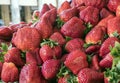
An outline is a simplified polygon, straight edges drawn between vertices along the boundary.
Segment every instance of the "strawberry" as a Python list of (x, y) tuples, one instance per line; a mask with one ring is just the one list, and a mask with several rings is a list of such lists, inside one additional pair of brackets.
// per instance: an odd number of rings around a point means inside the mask
[(42, 73), (46, 80), (47, 79), (51, 79), (55, 77), (59, 70), (60, 66), (60, 61), (58, 60), (50, 59), (52, 60), (48, 60), (43, 63), (42, 68)]
[(47, 4), (43, 4), (43, 6), (41, 10), (39, 16), (40, 14), (40, 19), (42, 17), (44, 13), (50, 10), (49, 6)]
[(78, 38), (83, 36), (83, 32), (85, 28), (83, 24), (82, 20), (76, 17), (74, 17), (72, 18), (62, 26), (61, 31), (61, 33), (65, 36), (71, 37), (74, 38)]
[(98, 72), (89, 68), (85, 68), (81, 70), (78, 74), (78, 78), (79, 82), (77, 83), (103, 83), (104, 79), (104, 77), (103, 73)]
[(1, 75), (3, 64), (4, 63), (0, 62), (0, 78), (1, 80)]
[(67, 9), (71, 8), (70, 3), (68, 1), (64, 1), (58, 9), (57, 13), (58, 11), (58, 15), (59, 14), (63, 11)]
[(118, 41), (119, 43), (119, 39), (115, 37), (109, 37), (111, 38), (107, 38), (102, 44), (100, 50), (100, 55), (101, 57), (105, 57), (107, 53), (108, 54), (110, 51), (110, 47), (112, 46), (113, 47), (115, 43), (115, 41)]
[(104, 38), (104, 32), (101, 27), (102, 26), (97, 26), (95, 27), (87, 34), (85, 38), (85, 42), (88, 44), (98, 44), (102, 42)]
[(116, 12), (116, 16), (120, 16), (120, 5), (118, 6), (117, 7)]
[(120, 27), (119, 29), (120, 23), (119, 24), (120, 21), (120, 17), (115, 17), (111, 19), (108, 21), (108, 23), (107, 32), (110, 37), (113, 37), (115, 32), (118, 32), (116, 33), (120, 34)]
[(64, 54), (61, 58), (60, 60), (62, 61), (60, 62), (64, 62), (68, 56), (68, 54)]
[(61, 20), (65, 22), (69, 21), (72, 17), (74, 17), (78, 15), (78, 12), (77, 7), (72, 7), (74, 8), (70, 8), (63, 11), (59, 14)]
[(4, 56), (4, 61), (7, 62), (11, 62), (15, 64), (17, 66), (23, 66), (24, 64), (23, 59), (22, 61), (20, 50), (18, 48), (14, 47), (11, 48), (11, 49), (7, 51), (7, 52)]
[(39, 47), (39, 44), (41, 40), (41, 36), (38, 31), (37, 29), (29, 27), (30, 26), (26, 26), (22, 28), (17, 31), (15, 35), (14, 33), (14, 37), (12, 39), (12, 43), (18, 48), (23, 51), (27, 51), (37, 49), (35, 48)]
[(99, 10), (96, 8), (92, 6), (89, 6), (84, 9), (79, 13), (79, 17), (86, 23), (90, 23), (94, 26), (98, 23), (99, 19)]
[(65, 50), (68, 50), (66, 51), (71, 52), (78, 49), (83, 50), (84, 41), (83, 40), (78, 38), (75, 38), (67, 42), (65, 46)]
[(84, 0), (72, 0), (71, 5), (73, 7), (78, 7), (83, 5), (84, 4)]
[(41, 47), (39, 52), (40, 56), (44, 63), (46, 60), (47, 60), (55, 58), (57, 58), (57, 59), (61, 57), (62, 51), (61, 47), (59, 46), (57, 42), (50, 40), (44, 40), (43, 44), (42, 42), (41, 45), (43, 47)]
[(2, 26), (0, 29), (0, 39), (7, 40), (11, 40), (13, 34), (11, 29), (10, 29), (6, 26)]
[(105, 6), (106, 2), (105, 0), (94, 0), (90, 1), (88, 0), (84, 0), (85, 5), (88, 6), (93, 6), (98, 8), (99, 9), (103, 8)]
[(99, 71), (100, 69), (99, 63), (99, 59), (97, 55), (95, 55), (92, 57), (92, 61), (91, 68), (94, 70)]
[(19, 83), (42, 83), (42, 79), (40, 69), (37, 65), (33, 64), (27, 64), (24, 66), (23, 67), (21, 70), (19, 79)]
[(100, 45), (91, 45), (93, 46), (89, 46), (86, 50), (85, 48), (85, 51), (87, 54), (98, 53), (100, 48)]
[(65, 40), (61, 33), (57, 32), (54, 32), (50, 37), (51, 40), (58, 42), (59, 45), (62, 46), (64, 45), (66, 41)]
[(74, 50), (76, 51), (73, 51), (69, 54), (64, 63), (66, 67), (70, 69), (74, 74), (76, 74), (82, 69), (88, 67), (88, 65), (87, 58), (85, 53), (79, 50)]
[(111, 68), (112, 66), (113, 58), (111, 54), (109, 53), (100, 61), (99, 65), (104, 68)]
[(110, 11), (115, 12), (116, 12), (117, 6), (120, 5), (120, 0), (108, 0), (108, 2), (107, 7), (108, 7)]
[(11, 62), (7, 63), (9, 62), (5, 62), (3, 65), (2, 71), (1, 74), (1, 79), (5, 82), (13, 82), (18, 81), (19, 76), (19, 72), (17, 67), (16, 67), (14, 63)]

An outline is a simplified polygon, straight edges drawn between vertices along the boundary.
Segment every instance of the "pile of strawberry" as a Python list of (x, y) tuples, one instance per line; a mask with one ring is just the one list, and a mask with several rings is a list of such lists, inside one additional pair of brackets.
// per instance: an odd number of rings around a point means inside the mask
[(22, 22), (18, 24), (12, 24), (8, 26), (1, 26), (0, 29), (0, 75), (1, 81), (6, 83), (10, 82), (29, 83), (119, 83), (120, 81), (120, 23), (120, 0), (72, 0), (72, 2), (65, 1), (58, 9), (51, 4), (44, 4), (41, 11), (35, 11), (32, 17), (32, 21), (29, 23)]

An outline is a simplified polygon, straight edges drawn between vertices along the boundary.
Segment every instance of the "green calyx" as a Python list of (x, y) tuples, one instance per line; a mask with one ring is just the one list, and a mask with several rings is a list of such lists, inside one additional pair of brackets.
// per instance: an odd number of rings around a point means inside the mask
[(60, 29), (64, 24), (64, 23), (60, 18), (58, 15), (57, 18), (55, 22), (55, 26)]
[(49, 45), (52, 49), (54, 46), (58, 46), (59, 45), (58, 42), (56, 42), (50, 39), (43, 39), (42, 43), (40, 44), (41, 48), (43, 45)]
[(115, 45), (112, 49), (112, 47), (110, 47), (111, 52), (110, 52), (113, 57), (113, 59), (112, 68), (110, 69), (106, 69), (106, 71), (104, 73), (105, 77), (107, 78), (110, 83), (119, 83), (120, 81), (120, 43), (116, 42), (115, 41)]

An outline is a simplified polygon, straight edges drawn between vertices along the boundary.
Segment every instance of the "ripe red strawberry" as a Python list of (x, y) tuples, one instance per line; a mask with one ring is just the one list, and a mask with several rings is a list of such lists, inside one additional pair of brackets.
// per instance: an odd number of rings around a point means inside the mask
[(41, 47), (39, 52), (40, 56), (44, 63), (46, 60), (47, 60), (55, 58), (59, 59), (60, 57), (61, 59), (62, 50), (60, 46), (59, 46), (57, 42), (50, 40), (46, 40), (42, 43), (41, 44), (42, 47)]
[(99, 71), (100, 69), (99, 63), (99, 59), (97, 55), (94, 55), (92, 58), (91, 68), (94, 70)]
[(27, 51), (37, 49), (35, 48), (39, 47), (39, 45), (41, 40), (41, 36), (38, 31), (37, 29), (29, 27), (30, 26), (26, 26), (22, 28), (17, 31), (16, 34), (15, 33), (12, 39), (12, 43), (18, 48), (23, 51)]
[(61, 31), (61, 33), (65, 36), (71, 37), (74, 38), (79, 38), (83, 36), (83, 31), (84, 33), (85, 28), (83, 24), (82, 20), (76, 17), (74, 17), (72, 18), (62, 26)]
[(74, 74), (76, 74), (82, 69), (88, 67), (88, 65), (87, 58), (85, 53), (79, 50), (74, 50), (76, 51), (73, 51), (69, 54), (64, 63), (66, 67), (70, 69)]
[(11, 62), (15, 64), (17, 66), (23, 66), (24, 64), (23, 60), (21, 58), (21, 54), (19, 49), (15, 47), (12, 47), (11, 49), (7, 51), (7, 52), (4, 56), (4, 61), (7, 62)]
[(85, 48), (85, 51), (87, 54), (98, 53), (100, 48), (100, 45), (91, 45), (93, 46), (89, 46), (86, 50)]
[(73, 7), (78, 7), (83, 5), (84, 4), (84, 0), (72, 0), (71, 5)]
[(41, 77), (42, 79), (40, 69), (37, 65), (33, 64), (28, 64), (24, 66), (21, 70), (19, 79), (19, 83), (42, 83), (42, 80)]
[(84, 41), (82, 39), (78, 38), (75, 38), (67, 42), (65, 46), (65, 50), (68, 50), (66, 51), (71, 52), (78, 49), (83, 50)]
[(98, 23), (99, 19), (99, 10), (96, 8), (92, 6), (89, 6), (84, 9), (79, 13), (79, 17), (86, 23), (90, 23), (94, 26)]
[(69, 21), (72, 17), (74, 17), (78, 15), (78, 12), (77, 7), (72, 7), (74, 8), (67, 9), (61, 12), (60, 15), (60, 19), (65, 22)]
[(113, 37), (115, 32), (118, 32), (116, 33), (120, 34), (120, 27), (119, 29), (120, 23), (119, 24), (120, 20), (120, 17), (113, 17), (115, 18), (111, 18), (108, 22), (107, 32), (110, 37)]
[(111, 68), (112, 67), (113, 57), (109, 52), (100, 62), (99, 65), (104, 68)]
[(12, 31), (12, 30), (5, 26), (2, 26), (0, 29), (0, 39), (6, 40), (10, 40), (11, 39), (13, 34)]
[(85, 68), (81, 70), (78, 74), (78, 78), (79, 82), (77, 83), (104, 83), (104, 74), (96, 71), (89, 68)]
[(107, 53), (108, 54), (110, 51), (110, 46), (112, 46), (113, 47), (115, 43), (115, 41), (118, 41), (119, 43), (119, 39), (115, 37), (109, 37), (111, 38), (107, 38), (102, 44), (100, 50), (100, 55), (101, 57), (105, 57)]
[(59, 70), (60, 66), (60, 61), (58, 60), (50, 59), (52, 60), (48, 60), (43, 63), (42, 68), (42, 73), (46, 80), (47, 79), (51, 79), (55, 77)]
[(53, 33), (50, 37), (51, 40), (58, 42), (59, 45), (62, 46), (64, 45), (66, 41), (65, 40), (61, 33), (57, 32)]
[(64, 1), (58, 9), (57, 13), (58, 11), (58, 15), (59, 14), (65, 10), (71, 8), (70, 3), (68, 1)]
[(101, 27), (103, 26), (97, 26), (95, 27), (87, 34), (85, 38), (85, 42), (88, 44), (92, 44), (90, 43), (94, 44), (97, 44), (102, 42), (104, 38), (104, 32)]
[(49, 6), (46, 4), (44, 4), (41, 10), (39, 16), (40, 14), (40, 19), (44, 13), (50, 10)]
[(11, 62), (7, 63), (9, 62), (5, 62), (3, 65), (2, 72), (1, 73), (1, 77), (2, 81), (7, 82), (13, 82), (18, 81), (19, 77), (19, 72), (17, 68), (14, 63)]

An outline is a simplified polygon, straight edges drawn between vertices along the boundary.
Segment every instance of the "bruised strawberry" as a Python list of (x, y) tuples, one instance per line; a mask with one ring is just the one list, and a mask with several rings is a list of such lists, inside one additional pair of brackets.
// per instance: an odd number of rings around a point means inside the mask
[(100, 45), (91, 45), (93, 46), (89, 46), (85, 51), (87, 54), (98, 53), (100, 48)]
[(94, 26), (98, 23), (99, 19), (99, 10), (96, 8), (92, 6), (89, 6), (84, 9), (79, 13), (79, 17), (84, 21), (86, 22), (84, 23), (89, 23), (93, 25)]
[(116, 10), (116, 16), (119, 16), (120, 18), (120, 5), (119, 5)]
[(116, 12), (117, 6), (120, 5), (120, 0), (109, 0), (107, 6), (109, 9), (110, 10), (114, 12)]
[(120, 17), (115, 17), (111, 19), (108, 21), (108, 23), (107, 32), (110, 37), (113, 37), (115, 32), (119, 34), (120, 34), (120, 27), (119, 27), (120, 25), (119, 21), (120, 23)]
[(97, 55), (95, 55), (92, 57), (92, 61), (91, 68), (94, 70), (99, 71), (100, 69), (99, 63), (99, 59)]
[(46, 4), (44, 4), (40, 12), (40, 19), (44, 13), (50, 10), (49, 6)]
[(17, 68), (14, 63), (11, 62), (7, 63), (9, 62), (5, 62), (3, 65), (2, 71), (1, 74), (1, 79), (5, 82), (13, 82), (18, 81), (19, 77), (19, 72)]
[(104, 68), (111, 68), (112, 67), (113, 57), (109, 52), (100, 62), (99, 65)]
[(65, 46), (65, 50), (68, 50), (66, 51), (71, 52), (78, 49), (83, 50), (84, 41), (83, 40), (78, 38), (75, 38), (67, 42)]
[(25, 26), (27, 27), (24, 27), (18, 30), (12, 39), (12, 43), (18, 48), (23, 51), (27, 51), (37, 49), (35, 48), (39, 47), (39, 44), (41, 40), (41, 37), (38, 31), (37, 30), (37, 29), (29, 27), (30, 26)]
[(40, 69), (37, 65), (31, 64), (26, 64), (21, 70), (19, 79), (19, 83), (43, 83), (42, 80)]
[(72, 0), (71, 5), (72, 7), (76, 7), (80, 6), (84, 4), (84, 0)]
[(59, 70), (60, 66), (60, 61), (58, 60), (50, 59), (52, 60), (48, 60), (43, 63), (42, 68), (42, 73), (46, 80), (47, 79), (51, 79), (55, 77)]
[(77, 83), (104, 83), (104, 77), (103, 73), (98, 72), (89, 68), (85, 68), (81, 70), (78, 74), (78, 78), (79, 82)]
[(82, 20), (76, 17), (74, 17), (72, 18), (62, 26), (61, 31), (61, 33), (65, 36), (71, 37), (74, 38), (79, 38), (83, 36), (83, 31), (84, 33), (85, 28), (83, 24)]
[(100, 16), (101, 18), (105, 18), (110, 15), (112, 15), (114, 14), (105, 8), (102, 8), (100, 12)]
[(58, 9), (57, 13), (58, 11), (58, 15), (59, 14), (63, 11), (67, 9), (71, 8), (70, 3), (68, 1), (64, 1)]
[(58, 43), (60, 46), (64, 45), (66, 41), (65, 40), (61, 33), (57, 32), (53, 33), (50, 37), (51, 40), (58, 42)]
[(84, 0), (85, 5), (88, 6), (93, 6), (98, 8), (99, 9), (100, 9), (104, 7), (106, 3), (106, 0), (90, 0), (92, 1), (88, 0)]
[(11, 62), (15, 64), (17, 66), (23, 66), (24, 64), (23, 60), (21, 58), (21, 54), (19, 49), (15, 47), (12, 47), (11, 49), (7, 51), (7, 52), (4, 56), (4, 61), (7, 62)]
[(61, 12), (60, 15), (59, 15), (61, 20), (65, 22), (69, 21), (72, 17), (74, 17), (78, 15), (78, 11), (77, 7), (72, 7), (74, 8), (67, 9)]
[(88, 65), (87, 58), (85, 53), (79, 50), (74, 50), (76, 51), (73, 51), (69, 54), (64, 63), (66, 67), (70, 69), (74, 74), (76, 74), (82, 69), (88, 67)]
[(111, 38), (107, 38), (102, 44), (100, 50), (100, 55), (101, 57), (105, 57), (107, 53), (108, 54), (110, 51), (110, 47), (112, 46), (113, 47), (115, 43), (115, 41), (118, 41), (119, 43), (119, 39), (115, 37), (109, 37)]
[(13, 35), (12, 31), (13, 30), (11, 30), (7, 27), (6, 26), (2, 26), (1, 28), (0, 26), (0, 39), (6, 40), (10, 40), (12, 37), (12, 33)]
[(101, 27), (103, 26), (97, 26), (95, 27), (87, 34), (85, 38), (85, 42), (88, 44), (97, 44), (102, 42), (104, 38), (104, 32)]

